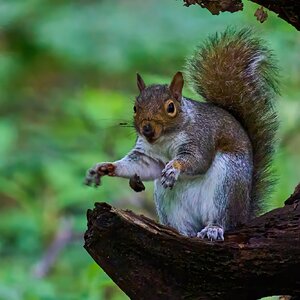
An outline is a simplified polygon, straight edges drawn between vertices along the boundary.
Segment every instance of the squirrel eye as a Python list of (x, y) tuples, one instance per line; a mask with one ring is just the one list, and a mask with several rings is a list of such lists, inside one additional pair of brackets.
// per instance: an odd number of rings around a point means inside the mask
[(174, 117), (176, 114), (177, 113), (175, 104), (174, 103), (172, 100), (168, 100), (165, 104), (165, 108), (168, 115), (172, 117)]
[(136, 113), (137, 109), (136, 111), (136, 106), (133, 107), (134, 113)]
[(167, 108), (167, 112), (169, 113), (173, 113), (175, 110), (174, 103), (169, 103)]

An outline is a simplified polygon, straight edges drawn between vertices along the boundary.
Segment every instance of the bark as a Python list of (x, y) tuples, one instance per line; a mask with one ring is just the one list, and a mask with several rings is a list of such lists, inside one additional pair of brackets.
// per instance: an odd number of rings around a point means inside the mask
[(286, 294), (300, 297), (300, 204), (300, 183), (294, 193), (286, 202), (286, 206), (271, 211), (257, 218), (238, 230), (225, 233), (225, 242), (214, 242), (181, 236), (175, 230), (161, 225), (146, 217), (127, 211), (116, 209), (105, 203), (96, 203), (94, 209), (87, 212), (88, 226), (85, 236), (85, 248), (93, 258), (125, 293), (132, 299), (257, 299), (265, 296)]
[[(279, 18), (284, 20), (293, 26), (298, 30), (300, 30), (300, 0), (249, 0), (258, 4), (267, 9), (277, 14)], [(206, 8), (213, 14), (218, 14), (221, 12), (235, 12), (243, 9), (243, 4), (242, 0), (183, 0), (185, 6), (189, 6), (195, 4), (197, 4), (204, 8)], [(259, 21), (263, 22), (266, 18), (260, 18), (256, 15)]]

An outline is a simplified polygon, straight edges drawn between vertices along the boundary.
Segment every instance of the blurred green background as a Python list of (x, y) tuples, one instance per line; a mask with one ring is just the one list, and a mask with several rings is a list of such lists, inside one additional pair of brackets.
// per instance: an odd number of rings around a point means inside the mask
[[(86, 211), (97, 201), (106, 201), (118, 207), (124, 207), (155, 217), (152, 200), (152, 185), (148, 182), (146, 192), (138, 194), (129, 189), (127, 180), (104, 178), (102, 187), (95, 189), (82, 185), (86, 170), (96, 162), (116, 160), (126, 154), (135, 143), (134, 129), (117, 126), (120, 121), (131, 121), (133, 101), (136, 94), (135, 74), (139, 70), (147, 83), (168, 82), (176, 71), (182, 69), (185, 57), (192, 53), (193, 48), (208, 34), (223, 30), (228, 25), (255, 27), (277, 56), (281, 70), (281, 85), (282, 95), (277, 103), (281, 123), (278, 138), (279, 149), (276, 154), (274, 166), (278, 175), (278, 183), (271, 199), (268, 203), (269, 208), (280, 206), (300, 180), (300, 33), (271, 13), (264, 24), (258, 23), (253, 15), (257, 7), (248, 3), (243, 12), (213, 16), (208, 11), (195, 6), (188, 8), (182, 7), (182, 1), (140, 1), (136, 0), (116, 1), (0, 0), (0, 226), (0, 299), (18, 300), (53, 299), (87, 299), (126, 299), (126, 297), (94, 262), (83, 248), (83, 235), (86, 228)], [(193, 95), (186, 87), (185, 94)]]

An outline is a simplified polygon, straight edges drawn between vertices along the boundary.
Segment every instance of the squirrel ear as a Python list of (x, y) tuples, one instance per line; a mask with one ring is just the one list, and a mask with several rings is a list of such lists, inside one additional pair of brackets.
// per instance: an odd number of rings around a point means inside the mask
[(137, 85), (140, 92), (144, 90), (146, 87), (146, 86), (142, 78), (138, 72), (137, 74)]
[(184, 84), (184, 80), (181, 72), (177, 72), (174, 76), (170, 85), (169, 88), (172, 94), (176, 100), (180, 101), (182, 96), (182, 89)]

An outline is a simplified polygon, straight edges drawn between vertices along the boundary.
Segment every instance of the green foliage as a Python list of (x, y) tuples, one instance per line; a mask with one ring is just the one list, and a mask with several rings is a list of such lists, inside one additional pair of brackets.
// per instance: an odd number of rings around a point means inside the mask
[[(258, 34), (263, 36), (274, 50), (281, 67), (282, 96), (278, 106), (281, 124), (278, 140), (279, 148), (274, 165), (278, 174), (278, 183), (269, 207), (280, 206), (299, 180), (300, 115), (299, 88), (300, 84), (299, 35), (291, 26), (271, 15), (263, 26), (252, 17), (256, 6), (247, 4), (244, 12), (212, 16), (206, 11), (197, 7), (183, 8), (181, 1), (97, 1), (3, 0), (0, 4), (0, 173), (0, 236), (0, 299), (63, 299), (126, 299), (125, 295), (119, 291), (108, 277), (92, 260), (83, 248), (83, 234), (86, 228), (85, 210), (92, 207), (95, 201), (105, 201), (139, 211), (139, 198), (129, 189), (127, 180), (104, 178), (102, 186), (98, 189), (88, 188), (82, 184), (86, 170), (98, 161), (108, 161), (120, 158), (131, 148), (135, 140), (134, 128), (117, 126), (121, 122), (131, 122), (133, 101), (136, 94), (135, 74), (137, 70), (143, 74), (146, 82), (167, 82), (176, 71), (182, 68), (185, 58), (206, 35), (223, 29), (228, 25), (257, 27)], [(42, 259), (57, 234), (64, 218), (71, 220), (75, 238), (63, 249), (47, 275), (41, 279), (34, 275), (35, 266)], [(153, 186), (147, 183), (147, 191), (140, 196), (153, 207), (151, 191)], [(186, 89), (185, 94), (192, 96), (191, 90)], [(128, 199), (138, 199), (133, 205)]]

